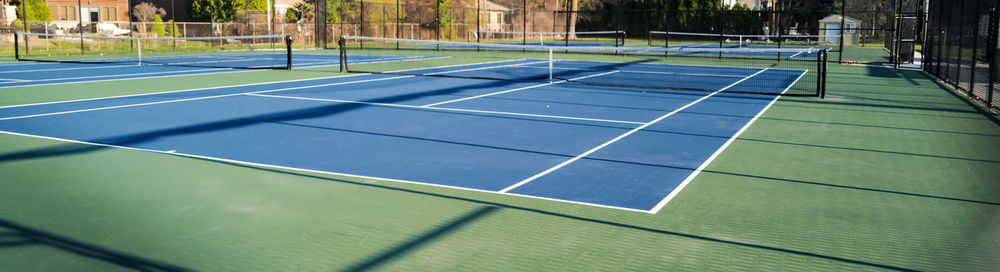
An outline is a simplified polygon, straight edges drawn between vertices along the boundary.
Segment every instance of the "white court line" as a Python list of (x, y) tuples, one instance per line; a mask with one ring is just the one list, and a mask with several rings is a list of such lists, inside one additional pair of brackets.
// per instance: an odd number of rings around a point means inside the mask
[[(211, 96), (197, 97), (180, 99), (122, 105), (94, 108), (37, 114), (0, 118), (0, 121), (7, 120), (47, 116), (93, 111), (111, 109), (151, 105), (206, 99), (241, 95), (246, 94), (265, 93), (301, 89), (315, 88), (349, 84), (369, 82), (387, 80), (416, 77), (416, 75), (407, 75), (403, 76), (360, 80), (353, 81), (313, 85), (301, 86), (252, 92), (245, 92)], [(251, 85), (270, 84), (270, 83), (251, 84)], [(471, 64), (462, 64), (466, 66)], [(369, 75), (367, 74), (358, 74), (361, 75)], [(211, 88), (202, 88), (205, 89), (213, 89)]]
[(25, 82), (30, 80), (17, 79), (1, 78), (0, 78), (0, 81), (5, 81), (10, 83)]
[[(239, 70), (224, 68), (213, 68), (211, 69), (201, 69), (177, 71), (154, 72), (146, 73), (137, 73), (118, 75), (90, 76), (63, 78), (58, 78), (34, 80), (30, 80), (30, 82), (39, 82), (65, 80), (88, 78), (97, 78), (120, 77), (118, 78), (96, 80), (89, 80), (49, 83), (31, 84), (4, 86), (0, 86), (0, 89), (7, 88), (26, 87), (69, 84), (78, 83), (112, 81), (116, 80), (139, 79), (152, 78), (171, 77), (189, 75), (197, 75), (225, 73), (244, 72)], [(155, 74), (167, 74), (169, 75), (142, 77), (129, 77), (135, 75), (152, 75)], [(192, 73), (190, 72), (205, 71), (210, 71), (212, 70), (218, 70), (221, 72), (207, 73)]]
[(206, 156), (169, 151), (165, 151), (99, 143), (45, 136), (25, 134), (0, 130), (0, 133), (12, 135), (59, 141), (73, 143), (140, 151), (185, 157), (248, 165), (254, 166), (321, 174), (334, 175), (364, 179), (422, 185), (435, 187), (502, 195), (509, 195), (558, 202), (583, 205), (604, 208), (627, 211), (649, 213), (651, 211), (582, 202), (536, 196), (499, 193), (495, 191), (470, 188), (426, 182), (387, 178), (318, 170), (268, 164)]
[[(51, 83), (32, 84), (5, 86), (0, 86), (0, 89), (7, 88), (28, 87), (43, 86), (84, 83), (100, 82), (122, 80), (140, 79), (161, 78), (194, 75), (210, 75), (228, 73), (250, 72), (256, 70), (242, 69), (220, 68), (213, 68), (211, 69), (200, 69), (194, 70), (176, 71), (149, 73), (117, 75), (112, 76), (130, 76), (127, 77), (97, 80), (89, 80)], [(429, 59), (450, 58), (446, 56), (444, 57), (418, 58), (408, 59), (393, 59), (373, 62), (357, 63), (362, 64), (395, 61), (405, 61)], [(158, 73), (181, 73), (174, 75), (139, 77), (130, 77), (132, 75), (155, 74)], [(95, 77), (76, 77), (74, 78), (63, 78), (39, 80), (30, 80), (31, 82), (65, 80), (66, 79), (91, 78)], [(314, 68), (334, 66), (340, 65), (338, 63), (332, 64), (303, 67), (301, 68)], [(219, 72), (197, 73), (188, 73), (195, 71), (208, 71), (211, 70), (220, 70)], [(98, 77), (111, 77), (109, 76), (95, 76)], [(461, 64), (464, 65), (474, 65), (472, 64)], [(428, 69), (426, 68), (418, 68), (421, 69)]]
[(609, 74), (616, 73), (619, 71), (612, 71), (608, 72), (597, 74), (574, 78), (573, 79), (556, 81), (537, 85), (530, 86), (508, 90), (490, 93), (469, 97), (451, 100), (440, 102), (424, 105), (421, 107), (429, 107), (456, 102), (473, 99), (507, 93), (546, 86), (587, 78), (606, 75)]
[(117, 68), (126, 67), (138, 67), (134, 63), (129, 65), (115, 65), (111, 66), (103, 65), (98, 65), (87, 67), (60, 68), (41, 69), (29, 70), (4, 71), (0, 71), (0, 74), (14, 73), (33, 72), (56, 71), (74, 70), (91, 69)]
[[(733, 142), (779, 99), (779, 96), (777, 96), (770, 102), (748, 122), (739, 130), (733, 135), (693, 172), (686, 177), (676, 188), (649, 211), (655, 214), (661, 209), (684, 188), (699, 174)], [(780, 93), (784, 94), (793, 86), (805, 75), (809, 72), (806, 70)]]
[[(135, 94), (115, 96), (92, 98), (58, 101), (27, 104), (3, 106), (0, 106), (0, 109), (33, 106), (66, 103), (90, 101), (97, 100), (121, 98), (144, 96), (153, 96), (165, 94), (188, 92), (215, 89), (251, 86), (270, 84), (276, 84), (294, 82), (316, 80), (320, 80), (336, 78), (351, 77), (370, 75), (371, 74), (354, 74), (350, 75), (339, 75), (324, 77), (278, 81), (235, 85), (209, 87), (181, 90), (139, 94)], [(507, 62), (514, 61), (520, 61), (525, 59), (516, 59), (514, 60), (506, 60), (490, 62), (470, 64), (459, 64), (437, 67), (450, 67), (468, 65), (476, 65)], [(413, 70), (424, 69), (426, 68), (415, 68), (413, 69), (399, 70), (394, 72), (408, 71)]]
[(689, 103), (677, 109), (655, 119), (643, 125), (633, 129), (591, 149), (572, 158), (535, 175), (507, 187), (500, 191), (502, 193), (506, 193), (512, 190), (539, 178), (574, 162), (599, 150), (632, 134), (658, 122), (711, 97), (723, 91), (749, 79), (769, 69), (766, 68), (757, 72), (716, 91)]
[(318, 101), (357, 104), (390, 107), (407, 108), (431, 110), (448, 111), (465, 112), (504, 115), (508, 115), (534, 117), (558, 119), (562, 119), (599, 122), (618, 123), (640, 125), (645, 123), (641, 122), (616, 120), (565, 116), (522, 113), (497, 111), (479, 110), (439, 107), (428, 107), (402, 104), (380, 103), (332, 99), (315, 98), (262, 94), (250, 93), (245, 95), (264, 97), (288, 99)]
[[(679, 75), (702, 76), (727, 77), (743, 78), (745, 75), (718, 74), (696, 73), (690, 73), (668, 72), (645, 71), (637, 70), (616, 70), (624, 73), (655, 74), (662, 75)], [(573, 70), (596, 71), (603, 71), (600, 69), (581, 68), (559, 67), (553, 67), (552, 70)], [(524, 66), (527, 68), (547, 69), (550, 67)]]
[(325, 84), (293, 87), (278, 89), (250, 92), (235, 93), (220, 95), (188, 98), (182, 99), (170, 100), (142, 103), (93, 108), (48, 113), (0, 118), (0, 121), (8, 120), (57, 115), (84, 112), (112, 109), (133, 107), (171, 103), (225, 97), (235, 96), (247, 94), (274, 92), (308, 88), (325, 87), (331, 86), (378, 81), (414, 77), (416, 76), (399, 76), (397, 77), (381, 78), (361, 80)]
[[(639, 63), (634, 65), (647, 65), (670, 66), (678, 66), (685, 67), (683, 66), (694, 67), (703, 67), (726, 68), (730, 69), (737, 68), (741, 68), (752, 69), (754, 68), (744, 67), (723, 66), (711, 65), (682, 64), (660, 63), (647, 63)], [(612, 63), (616, 63), (620, 64), (621, 62), (610, 61), (588, 60), (559, 60), (565, 62), (591, 62)], [(782, 70), (797, 71), (801, 71), (801, 69), (785, 68), (768, 68), (768, 70)]]

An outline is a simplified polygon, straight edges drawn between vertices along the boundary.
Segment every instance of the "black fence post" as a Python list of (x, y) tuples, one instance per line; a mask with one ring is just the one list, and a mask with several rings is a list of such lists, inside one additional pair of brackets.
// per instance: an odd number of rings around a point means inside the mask
[[(396, 8), (395, 13), (396, 13), (395, 28), (395, 37), (398, 39), (400, 38), (400, 7), (399, 0), (395, 0), (395, 4)], [(396, 50), (400, 50), (399, 49), (400, 42), (397, 40), (395, 44)], [(478, 28), (478, 15), (479, 13), (477, 11), (477, 30)], [(478, 0), (477, 2), (477, 9), (478, 7)]]
[(327, 0), (316, 0), (314, 7), (314, 30), (315, 34), (314, 45), (317, 48), (326, 48), (326, 8)]
[[(978, 49), (978, 42), (980, 38), (979, 31), (974, 31), (973, 45), (971, 57), (972, 62), (972, 66), (970, 71), (969, 90), (970, 95), (975, 96), (974, 92), (976, 83), (976, 66), (979, 47)], [(976, 7), (977, 11), (981, 10), (981, 3), (980, 1)]]
[(843, 63), (843, 55), (845, 54), (844, 49), (844, 37), (845, 27), (846, 9), (846, 5), (847, 7), (846, 1), (842, 1), (841, 10), (841, 20), (838, 32), (839, 40), (839, 49), (838, 62)]
[(988, 29), (989, 33), (987, 41), (987, 54), (986, 59), (988, 62), (989, 77), (988, 82), (988, 91), (986, 100), (988, 105), (996, 108), (1000, 108), (993, 103), (994, 96), (993, 94), (995, 90), (994, 85), (997, 79), (997, 74), (998, 70), (996, 57), (997, 53), (998, 40), (997, 36), (1000, 28), (1000, 11), (996, 8), (991, 8), (989, 11), (989, 27)]
[[(440, 33), (441, 35), (440, 28), (441, 24), (440, 11), (440, 0), (435, 0), (435, 23), (434, 21), (435, 29), (435, 39), (436, 41), (440, 41)], [(436, 50), (440, 51), (440, 46), (439, 44), (435, 44)]]
[[(959, 28), (957, 36), (958, 41), (958, 54), (956, 58), (956, 72), (954, 82), (954, 84), (957, 89), (961, 89), (960, 85), (961, 79), (961, 73), (963, 49), (963, 44), (962, 40), (964, 25), (961, 19), (959, 21), (958, 28)], [(965, 1), (961, 1), (960, 14), (959, 18), (964, 18), (965, 14)], [(971, 86), (966, 92), (971, 95), (972, 94), (972, 90)], [(974, 69), (974, 65), (972, 68)]]
[[(365, 31), (364, 33), (365, 27), (365, 4), (364, 0), (360, 0), (359, 9), (360, 22), (359, 23), (359, 36), (365, 37)], [(360, 45), (360, 49), (364, 49), (364, 39), (360, 39), (359, 41)]]

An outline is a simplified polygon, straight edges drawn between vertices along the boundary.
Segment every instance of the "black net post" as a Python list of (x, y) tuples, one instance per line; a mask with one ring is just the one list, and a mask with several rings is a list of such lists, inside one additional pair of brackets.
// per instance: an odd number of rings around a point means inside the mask
[(822, 72), (820, 76), (822, 82), (820, 94), (821, 99), (825, 98), (827, 82), (828, 66), (828, 59), (829, 49), (824, 49), (822, 52), (823, 57), (821, 62), (823, 67)]
[(817, 73), (816, 90), (816, 94), (817, 96), (821, 96), (822, 92), (821, 93), (822, 87), (822, 78), (824, 66), (823, 65), (823, 51), (819, 51), (816, 56), (817, 56), (816, 60), (817, 64)]
[(286, 47), (287, 66), (287, 70), (291, 70), (292, 68), (292, 56), (293, 58), (292, 51), (292, 40), (290, 35), (284, 35), (284, 40)]
[(14, 52), (15, 60), (18, 61), (20, 60), (19, 51), (20, 51), (19, 42), (19, 37), (20, 35), (15, 30), (14, 35)]
[(347, 60), (345, 44), (345, 40), (342, 35), (341, 37), (338, 41), (339, 55), (339, 64), (340, 72), (343, 73), (347, 71)]

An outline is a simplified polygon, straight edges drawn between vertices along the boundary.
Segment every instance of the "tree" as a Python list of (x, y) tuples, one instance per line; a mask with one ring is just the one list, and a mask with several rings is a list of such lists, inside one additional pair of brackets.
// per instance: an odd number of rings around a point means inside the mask
[[(24, 0), (23, 4), (16, 7), (16, 13), (19, 18), (25, 19), (28, 21), (43, 21), (47, 22), (52, 20), (51, 10), (48, 7), (43, 0)], [(27, 9), (27, 16), (25, 17), (23, 9), (26, 7)]]
[(151, 3), (147, 2), (143, 2), (138, 4), (133, 7), (133, 15), (136, 20), (140, 22), (149, 22), (153, 20), (157, 17), (165, 16), (166, 12), (163, 8), (159, 8)]
[(312, 5), (307, 2), (303, 1), (302, 2), (298, 2), (294, 4), (292, 8), (296, 9), (296, 15), (299, 17), (299, 21), (306, 22), (311, 22), (313, 17), (314, 17)]
[[(230, 22), (236, 19), (237, 12), (244, 10), (244, 0), (194, 0), (188, 2), (188, 12), (194, 20), (201, 21)], [(247, 2), (247, 9), (252, 10), (266, 12), (268, 5), (266, 0), (245, 0)]]
[(454, 16), (452, 14), (454, 10), (450, 8), (453, 0), (436, 0), (439, 7), (439, 11), (438, 26), (442, 29), (450, 27), (455, 20)]
[(293, 7), (289, 7), (286, 9), (285, 16), (285, 22), (294, 23), (298, 22), (299, 21), (299, 17), (296, 9), (292, 8)]
[(163, 22), (160, 16), (159, 15), (155, 15), (152, 20), (152, 24), (150, 28), (150, 29), (153, 33), (157, 34), (157, 37), (164, 37), (165, 35), (165, 28), (163, 24)]

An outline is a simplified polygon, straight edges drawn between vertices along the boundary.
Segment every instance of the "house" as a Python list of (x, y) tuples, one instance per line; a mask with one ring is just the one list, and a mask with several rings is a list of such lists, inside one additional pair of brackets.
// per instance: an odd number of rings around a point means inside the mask
[(12, 4), (10, 0), (0, 0), (0, 26), (8, 25), (16, 19), (16, 6)]
[(504, 27), (509, 16), (511, 16), (511, 9), (490, 1), (484, 0), (480, 0), (479, 2), (481, 30), (490, 31), (505, 31)]
[[(861, 23), (860, 20), (850, 17), (833, 14), (819, 20), (819, 34), (820, 36), (819, 43), (824, 44), (840, 44), (841, 29), (843, 29), (843, 41), (845, 45), (857, 45), (859, 41), (859, 36), (858, 27)], [(840, 27), (843, 22), (844, 27)]]
[(82, 21), (85, 26), (91, 23), (106, 22), (128, 22), (128, 0), (93, 0), (81, 1), (83, 5), (78, 5), (78, 0), (45, 0), (46, 4), (51, 10), (53, 21), (58, 24), (74, 23), (78, 24)]

